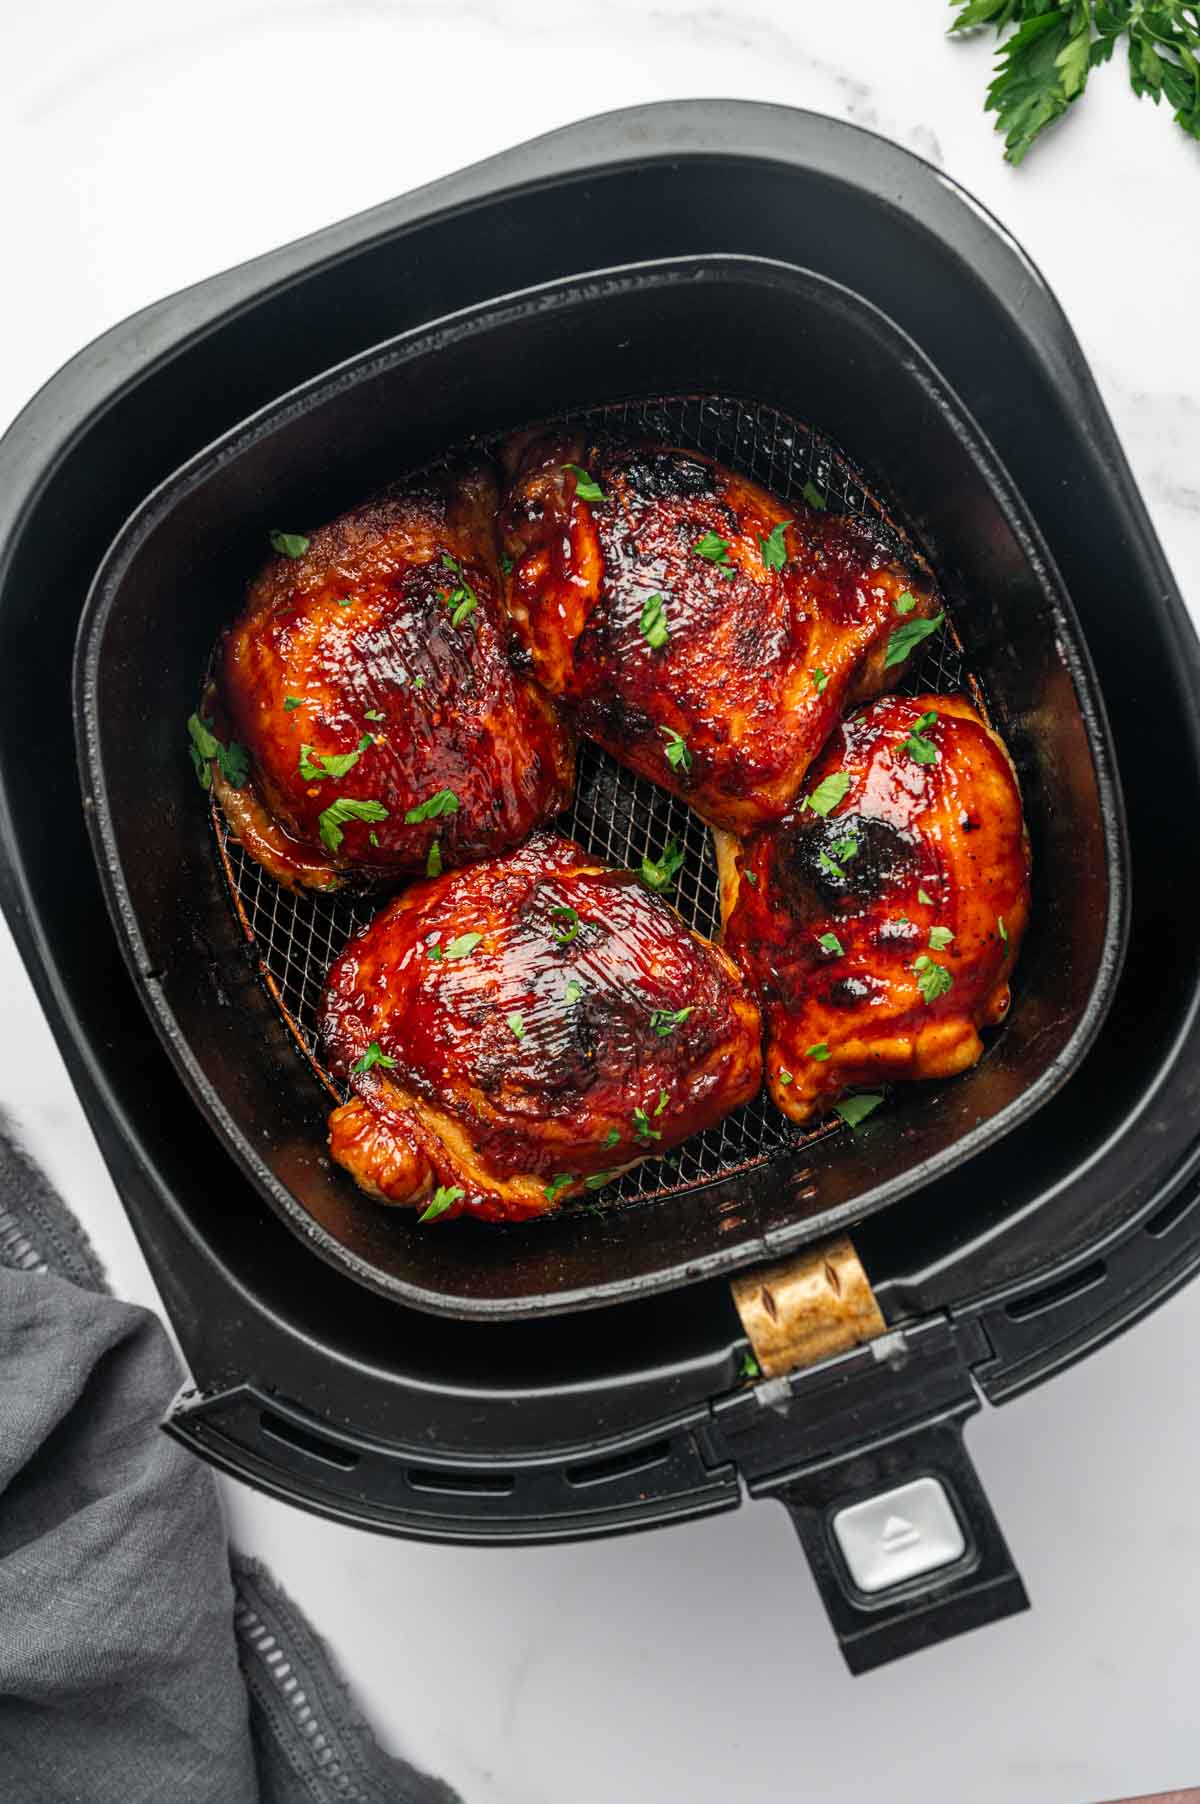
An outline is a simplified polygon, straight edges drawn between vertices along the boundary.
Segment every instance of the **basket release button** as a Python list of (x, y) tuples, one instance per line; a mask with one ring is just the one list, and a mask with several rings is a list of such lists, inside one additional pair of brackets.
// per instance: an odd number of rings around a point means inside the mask
[(833, 1533), (856, 1587), (865, 1594), (877, 1593), (960, 1560), (967, 1542), (943, 1484), (937, 1478), (926, 1476), (837, 1511), (832, 1520)]

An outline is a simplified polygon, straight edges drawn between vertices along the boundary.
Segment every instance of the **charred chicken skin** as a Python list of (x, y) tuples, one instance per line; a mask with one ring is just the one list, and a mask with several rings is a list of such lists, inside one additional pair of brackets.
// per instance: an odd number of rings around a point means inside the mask
[(883, 698), (843, 722), (810, 775), (804, 802), (779, 829), (741, 842), (719, 835), (725, 944), (751, 979), (763, 1005), (767, 1028), (766, 1077), (772, 1099), (787, 1116), (800, 1123), (827, 1111), (848, 1089), (899, 1080), (947, 1077), (969, 1068), (982, 1056), (981, 1028), (999, 1023), (1009, 1005), (1009, 980), (1027, 923), (1030, 901), (1029, 852), (1017, 780), (1005, 747), (964, 697)]
[(569, 840), (541, 833), (518, 852), (412, 885), (347, 946), (329, 974), (322, 1010), (322, 1036), (330, 1070), (353, 1086), (354, 1097), (330, 1115), (330, 1150), (364, 1190), (380, 1201), (418, 1206), (424, 1219), (462, 1215), (510, 1221), (544, 1214), (574, 1194), (600, 1189), (623, 1170), (704, 1130), (756, 1094), (762, 1075), (760, 1015), (729, 955), (690, 932), (667, 904), (649, 893), (630, 872), (605, 867)]
[(782, 818), (794, 802), (810, 765), (847, 706), (882, 692), (903, 674), (904, 657), (892, 634), (939, 614), (932, 574), (915, 558), (903, 565), (860, 523), (809, 507), (787, 507), (757, 484), (697, 452), (589, 438), (565, 429), (514, 438), (504, 452), (507, 492), (501, 515), (501, 547), (513, 565), (507, 581), (508, 618), (528, 666), (547, 691), (570, 705), (578, 729), (630, 767), (678, 795), (711, 823), (741, 834)]
[(495, 478), (482, 466), (384, 493), (305, 538), (275, 535), (282, 550), (253, 584), (245, 609), (219, 648), (214, 726), (249, 753), (250, 781), (235, 788), (223, 761), (212, 762), (212, 777), (226, 815), (247, 850), (283, 884), (331, 889), (353, 876), (367, 882), (451, 866), (511, 848), (567, 804), (573, 779), (573, 746), (552, 702), (508, 663), (499, 616)]

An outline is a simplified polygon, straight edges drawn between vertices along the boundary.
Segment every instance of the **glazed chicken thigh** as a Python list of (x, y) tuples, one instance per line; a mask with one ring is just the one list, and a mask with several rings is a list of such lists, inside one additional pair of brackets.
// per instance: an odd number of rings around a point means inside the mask
[(356, 1094), (330, 1116), (330, 1151), (365, 1190), (379, 1201), (418, 1206), (424, 1220), (456, 1215), (514, 1221), (548, 1212), (568, 1196), (601, 1188), (623, 1170), (700, 1132), (755, 1094), (762, 1078), (760, 1015), (729, 955), (691, 933), (666, 903), (649, 893), (632, 873), (605, 867), (569, 840), (542, 833), (518, 852), (411, 886), (347, 946), (329, 974), (320, 1027), (329, 1066)]
[(497, 608), (496, 487), (491, 470), (478, 466), (406, 487), (395, 487), (305, 538), (274, 535), (281, 550), (253, 584), (246, 606), (219, 650), (212, 730), (249, 751), (249, 781), (238, 786), (227, 756), (212, 761), (212, 779), (232, 828), (248, 851), (284, 885), (335, 889), (352, 874), (367, 882), (446, 867), (513, 847), (567, 803), (573, 778), (572, 744), (552, 702), (507, 662)]
[(725, 944), (758, 989), (767, 1024), (766, 1075), (770, 1094), (783, 1113), (801, 1123), (831, 1108), (848, 1088), (899, 1080), (946, 1077), (974, 1065), (983, 1051), (979, 1028), (998, 1023), (1009, 1006), (1009, 979), (1027, 923), (1030, 898), (1029, 852), (1017, 780), (1005, 747), (965, 698), (922, 694), (914, 698), (886, 697), (844, 720), (810, 775), (804, 802), (780, 828), (740, 842), (719, 835)]
[(902, 676), (907, 651), (925, 635), (938, 607), (931, 573), (914, 557), (903, 565), (862, 524), (812, 507), (788, 507), (753, 482), (697, 452), (586, 438), (580, 430), (522, 434), (505, 448), (507, 493), (500, 518), (510, 624), (531, 671), (548, 692), (569, 704), (579, 731), (645, 777), (673, 791), (710, 822), (739, 833), (781, 819), (795, 800), (811, 762), (850, 703), (878, 694)]

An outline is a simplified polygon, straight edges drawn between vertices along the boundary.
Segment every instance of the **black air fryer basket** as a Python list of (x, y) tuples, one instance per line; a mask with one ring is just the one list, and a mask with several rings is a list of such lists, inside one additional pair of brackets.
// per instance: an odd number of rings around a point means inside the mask
[[(962, 1444), (963, 1419), (1086, 1352), (1190, 1275), (1200, 1246), (1197, 1107), (1190, 1078), (1199, 932), (1183, 914), (1192, 846), (1169, 829), (1198, 805), (1195, 639), (1073, 336), (1036, 272), (994, 223), (933, 169), (879, 139), (819, 117), (731, 102), (645, 108), (572, 127), (158, 305), (87, 350), (37, 397), (0, 447), (3, 899), (13, 928), (175, 1322), (195, 1377), (167, 1426), (218, 1465), (318, 1511), (402, 1534), (503, 1541), (577, 1537), (736, 1506), (740, 1483), (788, 1504), (855, 1670), (1022, 1606), (1024, 1593)], [(227, 850), (250, 942), (231, 908), (212, 835), (178, 742), (208, 646), (256, 555), (264, 524), (326, 517), (372, 482), (529, 418), (628, 402), (665, 435), (705, 443), (786, 491), (815, 470), (839, 507), (870, 508), (877, 493), (928, 552), (945, 585), (963, 661), (913, 673), (938, 688), (971, 679), (1015, 750), (1029, 809), (1038, 890), (1012, 1019), (977, 1072), (897, 1099), (858, 1142), (839, 1134), (788, 1147), (763, 1110), (647, 1184), (672, 1194), (502, 1235), (424, 1234), (361, 1203), (322, 1159), (322, 1089), (260, 981), (265, 965), (303, 1041), (307, 990), (350, 918), (287, 917)], [(869, 1344), (767, 1382), (741, 1379), (745, 1340), (724, 1273), (758, 1267), (847, 1222), (888, 1327)], [(575, 822), (611, 852), (664, 824), (593, 760)], [(883, 1542), (946, 1546), (877, 1589), (853, 1555), (851, 1525), (870, 1535), (881, 1498)], [(111, 931), (80, 808), (69, 690), (72, 643), (95, 578), (79, 662), (84, 794), (116, 923)], [(708, 867), (697, 830), (682, 894), (703, 925)]]

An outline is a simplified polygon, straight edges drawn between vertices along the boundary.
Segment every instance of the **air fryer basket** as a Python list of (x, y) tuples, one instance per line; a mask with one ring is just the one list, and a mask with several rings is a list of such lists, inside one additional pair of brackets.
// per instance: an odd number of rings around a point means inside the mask
[[(112, 906), (148, 1007), (195, 1096), (273, 1206), (328, 1257), (375, 1287), (435, 1311), (496, 1316), (592, 1305), (742, 1264), (878, 1210), (992, 1143), (1050, 1096), (1096, 1033), (1116, 971), (1124, 921), (1119, 810), (1086, 652), (1049, 560), (994, 454), (917, 348), (877, 312), (836, 285), (787, 265), (746, 258), (693, 258), (606, 272), (479, 308), (363, 357), (268, 408), (171, 479), (131, 521), (101, 570), (81, 629), (78, 693), (97, 844)], [(789, 495), (812, 474), (838, 507), (871, 508), (871, 497), (828, 441), (848, 449), (938, 570), (970, 668), (1018, 760), (1035, 852), (1035, 907), (1013, 1014), (982, 1066), (965, 1078), (900, 1097), (861, 1138), (790, 1135), (762, 1101), (681, 1151), (679, 1169), (653, 1165), (623, 1182), (624, 1198), (674, 1190), (665, 1205), (583, 1214), (485, 1236), (468, 1223), (418, 1233), (410, 1216), (369, 1206), (323, 1155), (324, 1097), (250, 978), (259, 958), (300, 1037), (310, 1028), (314, 987), (354, 918), (353, 905), (287, 897), (223, 840), (227, 870), (255, 942), (242, 960), (179, 739), (211, 638), (231, 612), (270, 523), (322, 519), (374, 483), (426, 462), (474, 432), (487, 435), (538, 417), (614, 404), (655, 436), (708, 445)], [(585, 759), (576, 817), (597, 849), (636, 852), (683, 828), (692, 857), (681, 891), (696, 926), (712, 928), (714, 896), (702, 830), (596, 755)], [(911, 681), (950, 688), (961, 673), (934, 651)], [(667, 391), (694, 398), (647, 406), (642, 397)]]

